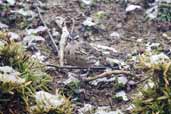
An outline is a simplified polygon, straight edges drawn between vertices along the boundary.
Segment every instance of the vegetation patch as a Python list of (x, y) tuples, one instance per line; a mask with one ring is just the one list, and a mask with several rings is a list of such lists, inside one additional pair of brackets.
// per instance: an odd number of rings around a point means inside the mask
[(143, 55), (140, 60), (141, 64), (148, 74), (148, 75), (152, 77), (148, 79), (145, 86), (141, 88), (141, 96), (138, 96), (136, 100), (135, 98), (134, 104), (135, 102), (135, 107), (133, 111), (133, 114), (170, 114), (171, 112), (171, 85), (170, 87), (171, 81), (171, 63), (170, 59), (166, 56), (162, 54), (150, 55), (152, 54), (144, 55)]
[[(52, 79), (47, 73), (42, 70), (44, 70), (41, 64), (35, 60), (34, 60), (28, 55), (26, 53), (24, 49), (20, 43), (17, 43), (9, 40), (6, 34), (7, 33), (1, 33), (1, 39), (4, 43), (4, 45), (1, 45), (0, 50), (0, 93), (0, 113), (5, 114), (47, 114), (53, 110), (55, 114), (71, 114), (72, 110), (72, 106), (70, 102), (67, 98), (61, 97), (63, 96), (59, 94), (53, 95), (47, 93), (52, 91), (50, 87), (49, 88), (49, 84), (52, 80)], [(63, 100), (61, 104), (57, 106), (53, 107), (53, 105), (46, 110), (46, 108), (40, 106), (43, 106), (48, 102), (46, 96), (45, 96), (41, 94), (38, 98), (42, 98), (40, 103), (37, 99), (37, 94), (41, 92), (41, 91), (45, 91), (42, 93), (45, 93), (52, 96), (54, 101), (58, 101)], [(45, 108), (42, 110), (37, 110), (40, 108)], [(33, 106), (36, 107), (33, 111)], [(42, 105), (41, 103), (46, 103)]]

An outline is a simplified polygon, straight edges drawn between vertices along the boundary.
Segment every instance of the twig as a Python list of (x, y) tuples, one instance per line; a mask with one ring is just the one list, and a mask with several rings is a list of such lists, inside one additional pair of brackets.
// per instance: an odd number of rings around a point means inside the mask
[(91, 81), (101, 78), (107, 77), (111, 77), (112, 75), (113, 74), (118, 75), (119, 74), (123, 74), (131, 76), (136, 76), (128, 71), (118, 70), (115, 70), (111, 71), (105, 72), (96, 76), (92, 77), (90, 77), (83, 80), (87, 82)]
[(153, 76), (150, 76), (146, 77), (146, 78), (141, 80), (137, 82), (136, 81), (136, 85), (142, 84), (144, 82), (151, 78)]
[[(36, 8), (38, 12), (39, 17), (43, 25), (47, 28), (47, 32), (50, 38), (50, 40), (51, 40), (56, 52), (58, 52), (58, 48), (52, 35), (48, 27), (47, 26), (47, 25), (44, 20), (40, 12), (40, 10), (38, 6)], [(40, 3), (38, 2), (40, 1), (36, 0), (38, 4)]]
[(62, 66), (64, 65), (64, 51), (66, 44), (67, 39), (69, 35), (69, 33), (67, 29), (66, 24), (62, 29), (62, 33), (60, 42), (59, 43), (60, 48), (59, 53), (59, 58), (60, 62), (59, 60), (60, 66)]
[(108, 68), (106, 67), (85, 67), (71, 66), (58, 66), (49, 64), (45, 66), (49, 67), (53, 67), (57, 69), (84, 69), (97, 70), (104, 70)]

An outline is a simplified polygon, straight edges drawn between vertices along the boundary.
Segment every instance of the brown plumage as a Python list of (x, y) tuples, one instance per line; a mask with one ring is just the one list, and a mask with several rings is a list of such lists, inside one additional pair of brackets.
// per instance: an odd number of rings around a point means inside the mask
[(96, 61), (95, 57), (91, 55), (95, 50), (94, 48), (87, 43), (85, 42), (79, 42), (73, 41), (69, 43), (68, 43), (66, 47), (65, 48), (65, 58), (68, 65), (76, 66), (85, 67), (89, 67), (95, 63)]

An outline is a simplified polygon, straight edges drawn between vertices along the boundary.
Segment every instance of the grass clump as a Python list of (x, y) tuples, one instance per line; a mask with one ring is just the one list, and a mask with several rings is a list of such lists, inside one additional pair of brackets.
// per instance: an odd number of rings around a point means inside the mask
[(139, 96), (134, 100), (135, 106), (134, 110), (131, 112), (134, 114), (170, 114), (171, 112), (171, 61), (167, 56), (163, 54), (149, 55), (145, 54), (147, 55), (142, 55), (141, 60), (140, 58), (140, 63), (143, 67), (147, 74), (151, 76), (152, 77), (148, 80), (146, 80), (151, 82), (147, 82), (148, 84), (148, 86), (143, 87), (143, 89), (141, 91), (141, 96)]
[[(0, 33), (0, 39), (3, 40), (4, 44), (0, 46), (0, 113), (5, 114), (46, 114), (51, 113), (49, 112), (54, 111), (54, 112), (50, 114), (71, 114), (72, 109), (71, 106), (72, 106), (69, 100), (59, 95), (57, 96), (60, 96), (59, 100), (63, 98), (63, 100), (62, 104), (57, 107), (51, 107), (47, 109), (49, 110), (43, 109), (39, 110), (39, 113), (37, 113), (37, 110), (34, 112), (31, 110), (33, 106), (39, 107), (35, 109), (41, 108), (41, 106), (37, 101), (36, 96), (37, 92), (42, 91), (47, 91), (46, 93), (56, 98), (56, 96), (49, 93), (48, 92), (51, 92), (52, 90), (49, 85), (49, 84), (52, 80), (52, 79), (44, 70), (42, 66), (38, 61), (34, 60), (28, 55), (27, 54), (25, 50), (20, 43), (15, 43), (17, 42), (10, 41), (6, 35), (1, 35)], [(42, 102), (46, 102), (46, 97), (43, 97)]]

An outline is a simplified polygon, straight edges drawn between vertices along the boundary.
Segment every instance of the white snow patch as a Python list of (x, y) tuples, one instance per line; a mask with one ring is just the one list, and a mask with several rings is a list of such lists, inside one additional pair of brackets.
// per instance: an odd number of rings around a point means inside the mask
[(151, 19), (155, 19), (157, 17), (158, 13), (158, 6), (157, 5), (147, 10), (146, 13), (147, 17), (149, 17)]
[(115, 80), (117, 78), (113, 77), (108, 79), (109, 78), (104, 77), (104, 78), (97, 79), (91, 82), (90, 83), (95, 86), (99, 85), (98, 84), (98, 83), (103, 82), (111, 82)]
[(128, 5), (126, 9), (126, 12), (130, 12), (135, 10), (138, 9), (142, 9), (142, 7), (138, 5)]
[(34, 35), (29, 35), (23, 38), (23, 43), (24, 45), (30, 47), (28, 46), (36, 45), (36, 43), (40, 42), (44, 42), (45, 40), (43, 37)]
[(84, 114), (89, 111), (93, 110), (94, 107), (90, 104), (84, 104), (84, 107), (83, 107), (79, 109), (78, 110), (79, 114)]
[(28, 29), (27, 32), (28, 35), (35, 34), (40, 33), (38, 32), (43, 32), (47, 30), (47, 27), (41, 26), (40, 26), (35, 29)]
[(137, 39), (137, 42), (140, 43), (144, 40), (142, 39)]
[(106, 46), (92, 43), (90, 45), (95, 48), (95, 49), (100, 51), (101, 50), (103, 52), (105, 50), (111, 51), (115, 53), (117, 53), (117, 50), (111, 47)]
[(94, 20), (90, 17), (88, 17), (83, 23), (84, 26), (89, 26), (89, 27), (97, 25), (96, 24), (96, 23), (92, 21)]
[(19, 77), (20, 73), (16, 71), (11, 67), (7, 66), (2, 66), (4, 67), (0, 67), (0, 81), (1, 81), (5, 83), (21, 84), (23, 84), (25, 82), (25, 81), (26, 80)]
[(96, 111), (96, 113), (94, 114), (124, 114), (121, 110), (117, 109), (116, 111), (108, 111), (100, 110)]
[(120, 34), (117, 32), (115, 31), (111, 33), (110, 36), (111, 37), (115, 37), (113, 38), (119, 39), (120, 38)]
[(42, 55), (40, 51), (37, 52), (31, 56), (33, 58), (39, 60), (42, 64), (46, 59), (47, 57), (43, 55)]
[(16, 33), (12, 32), (8, 32), (9, 37), (10, 35), (10, 40), (17, 40), (17, 41), (21, 40), (20, 36)]
[(5, 24), (0, 22), (0, 27), (1, 29), (5, 29), (9, 28), (9, 26)]
[(153, 55), (151, 56), (150, 59), (151, 64), (157, 64), (162, 63), (166, 60), (169, 60), (169, 57), (163, 53), (159, 53), (161, 54)]
[(47, 92), (43, 91), (38, 91), (37, 93), (36, 91), (35, 97), (36, 101), (38, 104), (42, 104), (42, 107), (46, 109), (47, 107), (56, 108), (62, 105), (64, 102), (65, 101), (64, 98), (60, 97), (62, 96), (58, 94), (54, 95), (51, 94)]
[(35, 12), (34, 12), (30, 10), (18, 9), (20, 10), (11, 11), (12, 13), (16, 13), (20, 14), (24, 16), (29, 16), (34, 17), (36, 15)]
[(69, 78), (66, 80), (62, 82), (66, 85), (72, 82), (79, 82), (79, 80), (73, 76), (74, 74), (69, 72), (68, 75)]
[(120, 76), (122, 77), (118, 77), (118, 83), (120, 83), (124, 85), (126, 85), (128, 81), (128, 79), (124, 76)]
[(129, 100), (127, 96), (126, 95), (125, 91), (119, 91), (121, 92), (117, 92), (115, 96), (118, 97), (122, 97), (124, 101), (128, 101)]
[(160, 46), (160, 43), (152, 43), (148, 42), (146, 45), (146, 51), (150, 52), (152, 49), (152, 48), (156, 48)]
[(5, 0), (11, 5), (13, 5), (17, 2), (15, 0)]
[(89, 5), (91, 5), (93, 2), (93, 0), (81, 0), (84, 4)]
[(146, 84), (144, 85), (144, 89), (147, 90), (148, 88), (152, 88), (156, 85), (155, 84), (152, 80), (148, 80)]

